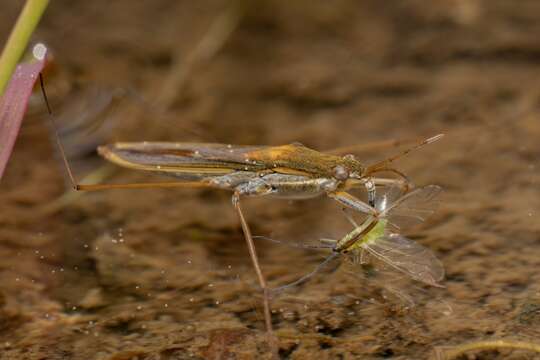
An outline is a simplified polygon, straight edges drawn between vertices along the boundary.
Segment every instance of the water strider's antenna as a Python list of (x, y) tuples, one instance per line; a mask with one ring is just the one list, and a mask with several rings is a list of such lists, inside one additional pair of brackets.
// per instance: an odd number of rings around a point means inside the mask
[(416, 144), (410, 147), (395, 155), (374, 164), (367, 167), (365, 174), (372, 174), (376, 172), (388, 170), (394, 170), (389, 167), (391, 163), (400, 158), (419, 148), (437, 141), (444, 137), (444, 134), (439, 134), (434, 136), (427, 139), (423, 140)]

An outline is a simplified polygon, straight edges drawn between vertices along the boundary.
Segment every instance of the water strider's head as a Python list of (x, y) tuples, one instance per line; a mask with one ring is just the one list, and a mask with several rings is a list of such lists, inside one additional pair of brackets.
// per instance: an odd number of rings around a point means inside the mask
[(340, 181), (345, 181), (351, 179), (361, 179), (362, 175), (365, 171), (365, 167), (354, 157), (355, 156), (350, 154), (342, 157), (340, 163), (333, 168), (333, 177)]

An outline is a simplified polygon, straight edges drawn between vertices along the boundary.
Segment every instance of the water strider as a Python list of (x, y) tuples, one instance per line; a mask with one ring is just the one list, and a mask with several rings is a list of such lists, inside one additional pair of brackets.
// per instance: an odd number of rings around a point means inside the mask
[[(298, 244), (293, 246), (329, 250), (333, 252), (310, 273), (291, 283), (272, 290), (272, 292), (277, 293), (304, 282), (319, 271), (331, 261), (338, 258), (353, 266), (355, 272), (362, 272), (362, 266), (368, 263), (368, 258), (372, 257), (393, 270), (406, 275), (415, 280), (432, 286), (441, 287), (440, 283), (444, 277), (444, 266), (429, 249), (403, 236), (400, 232), (425, 221), (430, 215), (434, 213), (439, 203), (437, 197), (441, 191), (441, 187), (434, 185), (427, 185), (403, 194), (399, 187), (391, 186), (375, 198), (375, 206), (378, 216), (369, 215), (360, 225), (346, 211), (345, 213), (350, 223), (354, 226), (353, 230), (340, 239), (320, 239), (320, 244), (311, 246)], [(278, 242), (283, 242), (278, 240), (269, 239)]]
[[(406, 176), (391, 166), (394, 161), (413, 150), (436, 141), (444, 135), (440, 134), (419, 142), (397, 154), (367, 167), (363, 165), (352, 155), (339, 156), (328, 152), (324, 153), (309, 148), (297, 143), (279, 146), (249, 146), (203, 143), (161, 142), (146, 142), (116, 143), (98, 147), (98, 153), (106, 159), (120, 166), (137, 170), (142, 170), (173, 177), (180, 181), (121, 184), (97, 184), (85, 185), (77, 183), (64, 156), (66, 168), (75, 189), (79, 191), (89, 191), (111, 189), (156, 188), (211, 188), (232, 191), (232, 202), (240, 220), (249, 251), (264, 297), (264, 313), (267, 332), (272, 333), (272, 327), (267, 283), (260, 267), (250, 229), (243, 213), (240, 202), (240, 196), (274, 196), (286, 199), (300, 199), (326, 195), (348, 208), (377, 217), (379, 212), (373, 206), (376, 186), (398, 185), (406, 190), (410, 185)], [(347, 190), (364, 186), (369, 194), (367, 203), (348, 193)], [(375, 173), (390, 172), (397, 174), (402, 179), (376, 177)], [(57, 136), (58, 145), (62, 151), (62, 144)]]

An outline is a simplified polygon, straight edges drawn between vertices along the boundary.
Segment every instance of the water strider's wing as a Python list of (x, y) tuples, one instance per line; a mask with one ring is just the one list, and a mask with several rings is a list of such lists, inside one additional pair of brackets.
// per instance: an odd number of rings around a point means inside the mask
[(439, 283), (444, 277), (444, 267), (440, 260), (427, 248), (398, 234), (389, 234), (362, 244), (362, 249), (370, 253), (369, 254), (393, 268), (407, 275), (416, 280), (420, 281), (429, 285), (441, 287)]
[(391, 228), (396, 231), (402, 231), (426, 221), (436, 210), (441, 202), (437, 198), (443, 189), (436, 185), (428, 185), (413, 190), (402, 196), (398, 187), (389, 187), (386, 192), (376, 198), (376, 207), (381, 213), (380, 218), (386, 219)]
[(141, 170), (154, 171), (176, 175), (199, 173), (211, 175), (223, 175), (235, 171), (248, 171), (253, 172), (267, 170), (278, 173), (311, 177), (327, 177), (332, 176), (334, 167), (342, 162), (342, 158), (322, 153), (308, 148), (299, 143), (277, 146), (245, 146), (207, 143), (140, 142), (135, 143), (118, 143), (99, 147), (98, 152), (108, 160), (122, 166)]
[(108, 160), (121, 166), (141, 170), (154, 171), (178, 176), (188, 174), (207, 176), (218, 176), (228, 174), (235, 171), (258, 171), (263, 170), (268, 166), (263, 162), (249, 158), (249, 153), (255, 151), (263, 151), (269, 148), (265, 146), (245, 146), (205, 143), (146, 142), (135, 142), (131, 143), (117, 143), (98, 147), (99, 154)]

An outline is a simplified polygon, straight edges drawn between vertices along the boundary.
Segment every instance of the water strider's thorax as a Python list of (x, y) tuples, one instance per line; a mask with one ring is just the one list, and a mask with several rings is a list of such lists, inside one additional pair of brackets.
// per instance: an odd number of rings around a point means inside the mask
[(243, 183), (239, 184), (235, 187), (235, 191), (246, 196), (271, 196), (289, 199), (298, 199), (315, 197), (327, 192), (333, 191), (339, 186), (339, 181), (331, 178), (311, 178), (303, 176), (280, 174), (276, 173), (273, 173), (251, 179)]
[(317, 151), (309, 148), (299, 143), (293, 143), (287, 145), (277, 146), (270, 149), (255, 150), (246, 154), (247, 159), (251, 161), (258, 161), (269, 165), (269, 169), (272, 169), (275, 173), (301, 175), (312, 178), (333, 178), (340, 181), (344, 181), (350, 178), (360, 178), (366, 169), (351, 155), (347, 155), (342, 157)]

